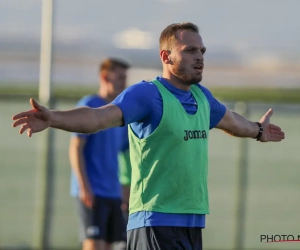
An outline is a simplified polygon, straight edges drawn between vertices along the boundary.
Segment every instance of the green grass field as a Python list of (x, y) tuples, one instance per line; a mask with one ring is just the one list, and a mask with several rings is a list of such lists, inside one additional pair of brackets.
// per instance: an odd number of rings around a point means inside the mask
[[(280, 143), (267, 144), (259, 143), (254, 140), (248, 140), (248, 185), (247, 194), (244, 199), (246, 207), (244, 244), (246, 249), (299, 249), (299, 243), (274, 243), (270, 244), (260, 243), (260, 234), (300, 234), (300, 198), (299, 194), (300, 186), (300, 155), (299, 151), (300, 107), (295, 105), (279, 104), (270, 105), (274, 108), (273, 122), (280, 125), (286, 133), (286, 140)], [(0, 198), (1, 202), (0, 219), (0, 249), (4, 246), (17, 246), (17, 250), (24, 246), (31, 246), (37, 217), (36, 210), (37, 201), (36, 196), (39, 189), (37, 178), (39, 174), (43, 139), (43, 133), (36, 134), (31, 138), (18, 134), (18, 130), (11, 127), (11, 116), (16, 113), (30, 108), (28, 100), (4, 99), (0, 98), (1, 125), (0, 160), (1, 171), (0, 178)], [(233, 249), (235, 236), (237, 191), (237, 173), (241, 139), (231, 137), (220, 131), (213, 130), (210, 135), (210, 157), (209, 186), (211, 214), (207, 216), (207, 227), (203, 232), (205, 249)], [(77, 248), (77, 219), (73, 202), (69, 195), (70, 166), (67, 153), (70, 133), (57, 130), (55, 134), (55, 191), (52, 227), (50, 238), (53, 249)], [(250, 106), (251, 112), (249, 116), (252, 120), (258, 120), (270, 106), (259, 104)], [(74, 107), (75, 101), (59, 103), (57, 107), (64, 109)]]

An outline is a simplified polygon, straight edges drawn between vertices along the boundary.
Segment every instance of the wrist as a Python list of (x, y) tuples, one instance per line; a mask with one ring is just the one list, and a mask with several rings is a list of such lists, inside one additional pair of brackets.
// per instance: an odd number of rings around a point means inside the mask
[(49, 110), (49, 127), (56, 128), (55, 121), (56, 117), (55, 119), (55, 112), (53, 110)]
[(88, 192), (89, 190), (88, 186), (84, 184), (83, 185), (79, 185), (79, 190), (81, 190), (83, 192)]
[(261, 123), (260, 122), (256, 122), (256, 124), (257, 124), (259, 129), (258, 133), (255, 138), (257, 141), (260, 141), (261, 138), (263, 133), (263, 127)]
[(86, 179), (82, 178), (78, 178), (79, 189), (80, 188), (84, 190), (89, 189), (89, 184)]

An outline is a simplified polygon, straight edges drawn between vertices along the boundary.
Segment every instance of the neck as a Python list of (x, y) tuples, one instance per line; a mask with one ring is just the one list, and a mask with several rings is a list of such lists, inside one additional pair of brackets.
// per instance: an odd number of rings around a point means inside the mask
[(108, 103), (109, 103), (115, 99), (115, 96), (110, 94), (109, 93), (109, 92), (104, 89), (100, 88), (99, 92), (98, 90), (98, 95)]
[(162, 77), (166, 79), (171, 84), (177, 88), (185, 91), (189, 91), (191, 86), (188, 84), (187, 84), (182, 80), (178, 77), (174, 75), (169, 72), (164, 71)]

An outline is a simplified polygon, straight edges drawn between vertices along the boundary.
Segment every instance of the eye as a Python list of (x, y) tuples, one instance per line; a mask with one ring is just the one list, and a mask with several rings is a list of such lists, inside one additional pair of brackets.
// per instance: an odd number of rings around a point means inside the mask
[(191, 49), (190, 49), (185, 50), (189, 53), (193, 53), (197, 50), (193, 48)]

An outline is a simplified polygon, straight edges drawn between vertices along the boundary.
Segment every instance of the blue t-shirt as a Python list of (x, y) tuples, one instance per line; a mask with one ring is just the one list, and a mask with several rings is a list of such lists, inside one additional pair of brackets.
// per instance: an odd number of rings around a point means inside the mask
[[(129, 124), (137, 137), (144, 138), (150, 135), (158, 126), (162, 117), (163, 109), (163, 104), (162, 97), (156, 85), (151, 82), (143, 81), (139, 83), (132, 85), (119, 95), (112, 103), (118, 106), (122, 111), (124, 118), (125, 124)], [(193, 227), (205, 227), (205, 215), (189, 214), (173, 214), (144, 211), (140, 211), (130, 215), (128, 221), (127, 230), (148, 226), (170, 226)], [(189, 114), (195, 114), (197, 110), (197, 104), (191, 92), (182, 90), (175, 87), (162, 77), (157, 77), (157, 80), (161, 82), (181, 103), (185, 109)], [(226, 107), (215, 99), (209, 90), (199, 84), (197, 85), (207, 98), (210, 106), (210, 129), (215, 127), (223, 117), (226, 111)]]
[[(85, 134), (73, 133), (72, 136), (78, 136), (86, 139), (86, 143), (83, 150), (85, 165), (87, 176), (93, 192), (95, 195), (110, 198), (121, 198), (121, 187), (118, 175), (118, 154), (120, 151), (124, 151), (128, 149), (128, 138), (127, 129), (123, 126), (118, 128), (112, 128), (93, 134)], [(97, 95), (90, 95), (83, 98), (78, 102), (77, 107), (84, 106), (88, 106), (93, 108), (97, 108), (107, 104), (106, 101), (101, 98)], [(79, 188), (77, 180), (72, 170), (71, 181), (71, 196), (79, 196)]]

